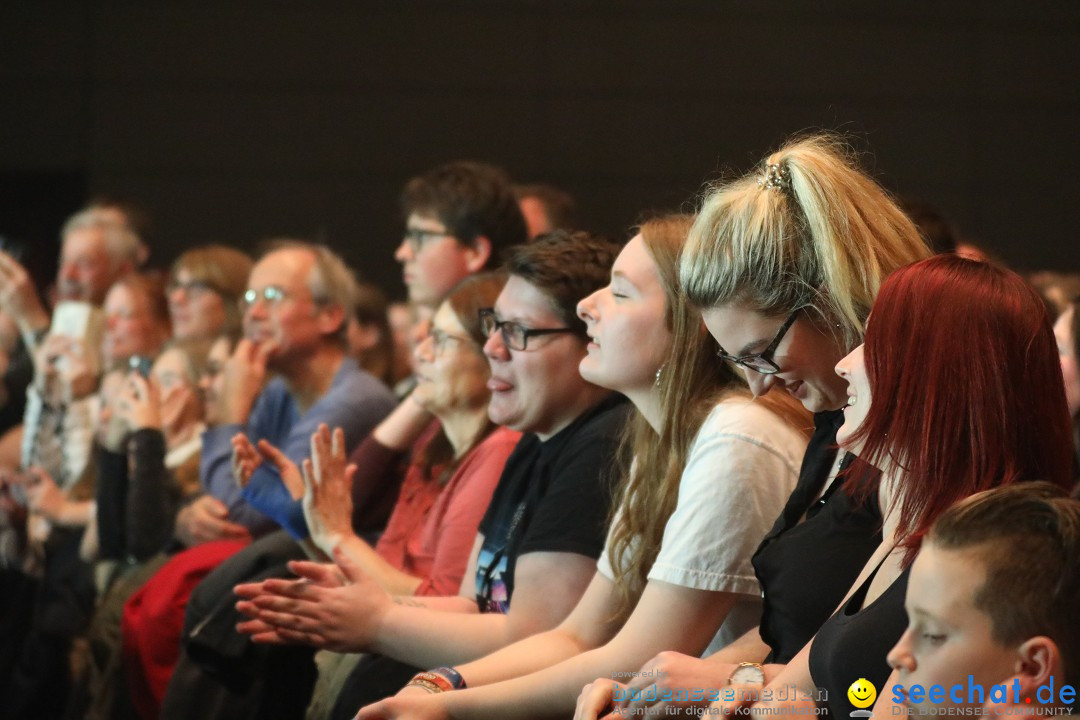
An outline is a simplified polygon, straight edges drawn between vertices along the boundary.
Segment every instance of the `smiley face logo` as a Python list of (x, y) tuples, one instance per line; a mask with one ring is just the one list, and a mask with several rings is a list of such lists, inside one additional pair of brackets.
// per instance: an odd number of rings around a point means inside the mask
[(847, 692), (847, 696), (851, 704), (857, 708), (864, 709), (873, 705), (877, 695), (875, 686), (863, 677), (851, 684)]

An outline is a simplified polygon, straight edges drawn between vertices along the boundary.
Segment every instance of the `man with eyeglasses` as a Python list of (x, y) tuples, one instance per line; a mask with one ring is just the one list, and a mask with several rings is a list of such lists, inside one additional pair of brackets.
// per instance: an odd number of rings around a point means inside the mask
[(484, 163), (460, 161), (440, 166), (410, 180), (402, 191), (401, 202), (406, 225), (402, 241), (395, 252), (395, 259), (403, 265), (403, 279), (412, 303), (435, 308), (456, 284), (468, 275), (500, 266), (503, 249), (527, 241), (527, 228), (508, 178), (501, 169)]
[(357, 599), (357, 616), (350, 625), (358, 634), (375, 633), (372, 646), (356, 646), (349, 651), (379, 650), (384, 655), (367, 655), (359, 662), (338, 697), (332, 717), (351, 717), (359, 707), (395, 693), (420, 668), (482, 656), (528, 635), (557, 626), (575, 605), (592, 577), (604, 542), (610, 502), (610, 478), (605, 474), (612, 466), (628, 403), (620, 396), (584, 381), (577, 369), (588, 344), (584, 324), (576, 315), (577, 301), (605, 285), (619, 245), (582, 233), (557, 232), (532, 243), (513, 248), (507, 264), (509, 279), (493, 308), (480, 312), (487, 339), (484, 350), (491, 366), (489, 417), (492, 421), (526, 433), (507, 462), (481, 526), (472, 563), (477, 573), (463, 583), (462, 596), (475, 587), (473, 597), (427, 599), (412, 597), (381, 612), (366, 612), (363, 599)]
[(242, 494), (234, 478), (231, 439), (242, 432), (253, 442), (266, 438), (298, 465), (309, 454), (309, 438), (320, 423), (343, 427), (350, 447), (358, 442), (393, 409), (394, 397), (383, 385), (346, 357), (347, 316), (355, 293), (355, 281), (343, 262), (325, 247), (300, 243), (289, 243), (264, 255), (253, 268), (241, 304), (244, 334), (224, 369), (224, 385), (217, 410), (222, 423), (203, 434), (202, 473), (204, 489), (221, 503), (214, 509), (228, 508), (228, 521), (240, 524), (256, 535), (276, 527), (274, 523), (250, 504), (282, 486), (268, 465), (259, 468)]

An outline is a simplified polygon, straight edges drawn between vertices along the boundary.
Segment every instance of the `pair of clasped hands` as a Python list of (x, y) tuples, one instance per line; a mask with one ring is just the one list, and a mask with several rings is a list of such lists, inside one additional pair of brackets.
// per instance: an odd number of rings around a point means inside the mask
[[(300, 541), (310, 555), (323, 554), (335, 563), (296, 561), (288, 563), (298, 579), (274, 579), (238, 585), (234, 590), (240, 599), (236, 609), (252, 619), (238, 624), (238, 631), (252, 636), (253, 641), (272, 644), (297, 643), (343, 652), (367, 646), (379, 621), (392, 603), (392, 597), (358, 565), (348, 547), (354, 543), (362, 543), (352, 528), (352, 484), (356, 466), (347, 463), (344, 432), (339, 428), (332, 431), (323, 423), (311, 437), (311, 456), (299, 467), (280, 450), (264, 439), (255, 445), (242, 433), (233, 438), (233, 472), (239, 484), (247, 490), (258, 470), (272, 468), (280, 479), (281, 489), (294, 505), (298, 500), (310, 539)], [(279, 506), (275, 513), (280, 523), (296, 524), (286, 517), (292, 510)], [(263, 505), (261, 511), (273, 510)]]

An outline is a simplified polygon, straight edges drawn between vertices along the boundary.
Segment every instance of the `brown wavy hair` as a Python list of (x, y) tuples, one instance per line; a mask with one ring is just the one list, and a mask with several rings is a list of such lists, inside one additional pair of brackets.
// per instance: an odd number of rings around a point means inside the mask
[[(655, 264), (666, 299), (666, 324), (672, 332), (672, 345), (669, 356), (659, 375), (658, 384), (664, 424), (657, 434), (640, 412), (628, 423), (623, 436), (620, 455), (634, 466), (624, 468), (619, 488), (620, 506), (613, 519), (609, 554), (620, 598), (617, 614), (627, 612), (645, 587), (648, 571), (658, 555), (665, 526), (675, 510), (681, 478), (693, 442), (703, 422), (720, 400), (731, 395), (750, 396), (742, 377), (727, 364), (717, 359), (699, 313), (689, 304), (679, 285), (679, 258), (695, 217), (675, 214), (658, 217), (643, 223), (638, 230)], [(787, 394), (774, 393), (758, 399), (794, 427), (808, 434), (811, 423), (808, 413)]]

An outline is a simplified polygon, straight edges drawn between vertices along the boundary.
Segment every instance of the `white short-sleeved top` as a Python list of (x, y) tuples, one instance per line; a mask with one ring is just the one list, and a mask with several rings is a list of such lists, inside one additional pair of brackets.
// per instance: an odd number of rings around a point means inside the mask
[[(731, 592), (740, 595), (705, 653), (713, 653), (757, 625), (761, 612), (761, 589), (751, 563), (752, 554), (781, 511), (795, 486), (807, 439), (766, 407), (748, 398), (736, 396), (722, 400), (707, 417), (694, 440), (680, 482), (676, 508), (666, 524), (659, 553), (648, 573), (647, 578), (699, 590)], [(609, 558), (610, 528), (608, 543), (598, 563), (598, 571), (610, 579), (615, 579)]]

